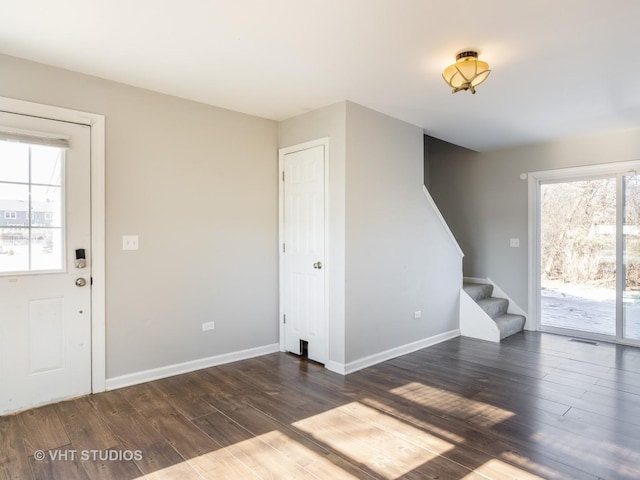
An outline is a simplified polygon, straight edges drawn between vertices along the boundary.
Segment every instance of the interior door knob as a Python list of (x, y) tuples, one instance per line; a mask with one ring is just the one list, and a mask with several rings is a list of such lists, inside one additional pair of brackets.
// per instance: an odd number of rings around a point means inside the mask
[(322, 269), (322, 263), (319, 261), (315, 263), (314, 262), (313, 267), (316, 269)]
[(85, 279), (81, 277), (79, 278), (77, 278), (75, 282), (76, 286), (80, 287), (84, 287), (87, 283), (86, 279)]

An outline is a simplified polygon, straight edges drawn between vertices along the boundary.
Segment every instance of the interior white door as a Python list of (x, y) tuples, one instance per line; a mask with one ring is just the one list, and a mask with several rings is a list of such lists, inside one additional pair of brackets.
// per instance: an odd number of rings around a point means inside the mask
[(0, 112), (0, 415), (88, 393), (91, 389), (91, 335), (90, 176), (90, 127), (64, 122)]
[(325, 274), (326, 270), (325, 259), (325, 146), (319, 145), (311, 148), (284, 154), (284, 222), (283, 283), (283, 312), (285, 316), (285, 349), (295, 354), (301, 354), (301, 341), (308, 342), (308, 358), (324, 364), (326, 359)]

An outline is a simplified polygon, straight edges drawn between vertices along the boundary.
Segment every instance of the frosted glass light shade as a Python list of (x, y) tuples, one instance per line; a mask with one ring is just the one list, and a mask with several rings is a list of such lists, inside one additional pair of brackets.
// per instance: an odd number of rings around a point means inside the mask
[(477, 51), (460, 52), (456, 57), (456, 63), (447, 67), (442, 74), (445, 81), (452, 89), (452, 94), (462, 90), (468, 90), (475, 94), (475, 87), (484, 82), (491, 72), (487, 63), (483, 61), (479, 61)]

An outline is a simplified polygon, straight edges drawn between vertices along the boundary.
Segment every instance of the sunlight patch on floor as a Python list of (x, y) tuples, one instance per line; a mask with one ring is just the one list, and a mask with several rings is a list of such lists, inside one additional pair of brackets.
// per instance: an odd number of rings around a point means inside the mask
[[(327, 445), (356, 462), (360, 463), (385, 478), (396, 479), (440, 456), (439, 454), (453, 448), (454, 445), (427, 433), (393, 417), (358, 402), (353, 402), (296, 422), (292, 425), (310, 435), (321, 443)], [(427, 445), (436, 447), (439, 452), (427, 449)]]
[[(202, 480), (202, 476), (197, 473), (186, 461), (179, 463), (138, 477), (134, 480), (172, 480), (176, 479), (193, 480)], [(247, 478), (251, 478), (248, 474)]]
[(466, 419), (480, 415), (484, 418), (487, 426), (498, 424), (514, 416), (514, 412), (483, 402), (470, 399), (444, 389), (429, 386), (416, 382), (412, 382), (391, 390), (392, 393), (412, 402), (447, 413), (447, 415), (454, 416), (458, 418)]
[(329, 478), (339, 480), (359, 479), (331, 461), (331, 455), (320, 454), (308, 448), (280, 431), (272, 431), (199, 456), (140, 477), (135, 480), (150, 479), (158, 480), (173, 479), (221, 479), (296, 478)]
[(382, 411), (386, 411), (390, 414), (420, 427), (421, 431), (427, 430), (436, 437), (445, 440), (454, 444), (458, 444), (465, 441), (465, 437), (454, 433), (446, 429), (441, 428), (435, 425), (423, 418), (417, 418), (403, 410), (401, 405), (389, 405), (372, 398), (365, 398), (360, 401), (366, 405)]
[(531, 480), (544, 478), (528, 472), (510, 464), (494, 458), (489, 460), (477, 468), (471, 473), (460, 480), (471, 480), (473, 477), (472, 473), (480, 474), (490, 479), (499, 478), (505, 478), (523, 480)]
[(190, 459), (189, 463), (207, 478), (254, 478), (253, 474), (246, 475), (246, 472), (253, 472), (262, 478), (313, 478), (312, 472), (320, 472), (329, 478), (344, 479), (358, 478), (347, 473), (324, 456), (306, 447), (280, 431), (272, 431), (250, 439), (235, 443), (217, 451), (208, 453), (194, 459)]

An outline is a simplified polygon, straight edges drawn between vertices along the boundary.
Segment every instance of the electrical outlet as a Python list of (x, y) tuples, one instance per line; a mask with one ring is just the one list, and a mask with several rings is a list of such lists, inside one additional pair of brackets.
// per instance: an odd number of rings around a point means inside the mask
[(122, 250), (138, 250), (139, 248), (139, 240), (137, 235), (130, 235), (126, 236), (122, 236)]
[(415, 311), (414, 314), (414, 319), (420, 319), (421, 317), (421, 311)]
[(511, 238), (510, 241), (510, 247), (514, 248), (518, 248), (520, 245), (520, 239), (518, 238)]
[(215, 329), (215, 322), (211, 321), (212, 322), (208, 322), (202, 323), (202, 330), (203, 332), (208, 331)]

